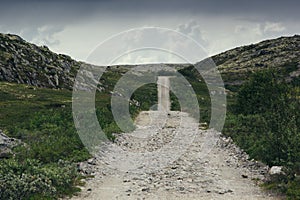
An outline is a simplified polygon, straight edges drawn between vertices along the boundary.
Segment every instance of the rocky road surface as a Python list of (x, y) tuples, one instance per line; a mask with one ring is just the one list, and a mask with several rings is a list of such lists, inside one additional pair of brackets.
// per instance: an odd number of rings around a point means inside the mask
[(101, 200), (141, 200), (145, 199), (154, 200), (169, 200), (230, 199), (242, 200), (247, 199), (276, 199), (261, 191), (256, 182), (264, 179), (269, 169), (264, 165), (254, 161), (249, 161), (247, 155), (232, 143), (231, 139), (223, 137), (219, 132), (212, 130), (200, 130), (198, 122), (186, 113), (175, 111), (170, 111), (170, 103), (169, 90), (170, 82), (169, 77), (158, 77), (158, 111), (141, 112), (136, 119), (136, 131), (119, 135), (114, 143), (104, 143), (98, 150), (94, 158), (80, 164), (79, 168), (83, 173), (92, 175), (94, 178), (87, 179), (81, 193), (72, 199)]
[(172, 111), (166, 113), (155, 111), (149, 111), (140, 113), (136, 120), (137, 129), (131, 133), (126, 133), (118, 136), (115, 143), (108, 143), (99, 149), (99, 153), (92, 159), (79, 165), (83, 173), (91, 174), (95, 177), (86, 179), (86, 185), (82, 188), (82, 192), (71, 199), (117, 199), (122, 200), (163, 199), (181, 199), (185, 200), (194, 199), (234, 199), (238, 200), (249, 199), (278, 199), (261, 190), (257, 183), (264, 178), (268, 168), (262, 164), (255, 161), (249, 161), (247, 155), (232, 143), (231, 139), (224, 137), (214, 130), (198, 130), (198, 124), (194, 120), (185, 113)]

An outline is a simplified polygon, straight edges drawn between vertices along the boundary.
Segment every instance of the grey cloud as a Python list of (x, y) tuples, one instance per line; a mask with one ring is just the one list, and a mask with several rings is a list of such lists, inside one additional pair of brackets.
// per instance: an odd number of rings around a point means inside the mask
[[(189, 14), (196, 15), (200, 14), (236, 16), (250, 16), (267, 17), (265, 18), (273, 17), (274, 21), (277, 18), (289, 18), (298, 19), (300, 15), (298, 9), (300, 5), (300, 2), (296, 0), (288, 0), (284, 1), (280, 0), (267, 1), (255, 0), (229, 0), (225, 1), (215, 0), (208, 0), (204, 1), (194, 0), (171, 0), (167, 1), (155, 0), (148, 1), (132, 0), (128, 1), (120, 0), (107, 0), (95, 1), (91, 0), (79, 1), (81, 0), (69, 1), (65, 0), (39, 1), (34, 0), (28, 1), (16, 1), (7, 1), (1, 2), (0, 14), (1, 18), (10, 16), (10, 20), (17, 22), (24, 21), (31, 17), (34, 21), (43, 20), (56, 20), (57, 23), (68, 18), (70, 20), (77, 20), (83, 17), (92, 15), (96, 13), (101, 14), (104, 18), (109, 16), (112, 17), (140, 17), (159, 14), (162, 16), (169, 15), (174, 15)], [(24, 17), (24, 20), (18, 17)]]
[(192, 38), (205, 48), (208, 44), (208, 41), (206, 41), (203, 35), (203, 31), (201, 26), (194, 20), (192, 20), (187, 23), (179, 25), (177, 29), (177, 31), (178, 31)]
[(148, 62), (155, 63), (164, 63), (189, 62), (194, 63), (208, 56), (207, 55), (203, 48), (199, 47), (194, 41), (179, 33), (168, 29), (156, 28), (139, 28), (121, 34), (103, 43), (92, 53), (88, 59), (89, 62), (100, 65), (109, 65), (113, 62), (123, 63), (124, 64), (135, 63), (135, 64)]
[[(37, 44), (42, 45), (48, 45), (52, 46), (55, 45), (59, 45), (60, 43), (60, 41), (59, 40), (54, 38), (54, 36), (55, 34), (60, 32), (64, 30), (63, 26), (53, 26), (45, 25), (43, 26), (38, 28), (36, 33), (33, 35), (32, 33), (32, 37), (31, 41)], [(21, 34), (22, 36), (24, 35), (22, 34)]]
[(283, 33), (286, 29), (286, 28), (282, 23), (278, 22), (274, 22), (266, 21), (268, 22), (252, 23), (252, 24), (247, 26), (245, 25), (237, 25), (235, 29), (235, 33), (238, 34), (247, 34), (251, 33), (251, 35), (255, 35), (265, 37), (270, 37), (278, 35), (278, 33)]
[[(148, 1), (134, 0), (127, 1), (121, 0), (102, 0), (98, 1), (88, 0), (83, 1), (77, 0), (73, 1), (63, 0), (42, 1), (34, 0), (24, 1), (17, 0), (13, 1), (1, 1), (0, 14), (0, 32), (7, 32), (19, 34), (25, 39), (35, 43), (48, 45), (57, 51), (83, 58), (90, 52), (91, 44), (120, 31), (149, 24), (154, 26), (169, 27), (193, 38), (206, 48), (214, 52), (223, 50), (250, 42), (272, 37), (299, 33), (300, 25), (298, 21), (300, 14), (298, 10), (300, 3), (296, 0), (288, 0), (284, 1), (232, 0), (223, 1), (217, 0), (208, 0), (204, 1), (194, 0), (171, 0), (167, 1), (155, 0)], [(144, 37), (149, 39), (142, 42), (143, 46), (153, 43), (158, 43), (159, 39), (153, 38), (149, 32), (144, 32), (134, 38), (128, 38), (125, 46), (133, 42), (140, 44), (139, 37)], [(166, 47), (176, 49), (187, 47), (182, 43), (170, 40), (163, 42)], [(114, 47), (108, 47), (107, 54), (114, 52)], [(86, 27), (87, 31), (80, 31), (81, 27)], [(82, 37), (85, 41), (79, 41)]]
[[(2, 26), (0, 30), (2, 32), (9, 32), (17, 34), (22, 34), (24, 38), (28, 40), (32, 40), (39, 33), (39, 29), (44, 26), (55, 27), (46, 34), (50, 34), (56, 31), (56, 32), (60, 31), (64, 27), (71, 24), (76, 23), (87, 18), (97, 11), (97, 7), (94, 7), (89, 4), (82, 1), (76, 1), (73, 3), (70, 1), (38, 1), (32, 0), (30, 1), (2, 1), (0, 9), (0, 23)], [(52, 43), (49, 40), (48, 43)]]
[(133, 0), (129, 1), (119, 0), (104, 0), (98, 1), (88, 0), (82, 1), (78, 0), (72, 1), (65, 0), (39, 1), (35, 0), (23, 1), (14, 0), (16, 1), (1, 1), (0, 14), (0, 24), (3, 25), (2, 30), (4, 29), (19, 33), (21, 26), (23, 30), (28, 27), (32, 27), (36, 29), (44, 25), (60, 25), (64, 26), (93, 18), (98, 18), (99, 20), (124, 19), (129, 19), (132, 21), (139, 19), (146, 19), (155, 16), (159, 16), (162, 18), (169, 16), (173, 17), (183, 15), (196, 17), (194, 16), (205, 15), (208, 19), (209, 17), (222, 16), (236, 18), (244, 18), (246, 19), (253, 18), (253, 20), (266, 21), (274, 20), (275, 21), (287, 19), (292, 20), (298, 20), (300, 17), (300, 13), (298, 10), (300, 2), (296, 0), (291, 0), (281, 1), (277, 0), (271, 1), (264, 1), (254, 0), (250, 1), (242, 0), (230, 0), (226, 1), (212, 0), (207, 1), (189, 0), (173, 0), (167, 1), (155, 0), (147, 1)]

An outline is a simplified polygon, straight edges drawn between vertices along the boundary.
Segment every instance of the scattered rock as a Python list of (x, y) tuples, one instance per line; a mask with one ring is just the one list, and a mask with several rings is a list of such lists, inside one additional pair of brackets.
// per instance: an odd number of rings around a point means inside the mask
[(269, 174), (272, 175), (283, 175), (284, 174), (283, 169), (283, 167), (281, 166), (272, 166), (270, 170), (269, 169)]
[(145, 192), (149, 192), (150, 190), (150, 188), (142, 188), (141, 192), (142, 191)]
[(96, 165), (96, 160), (97, 162), (96, 158), (92, 158), (88, 160), (87, 163), (91, 165)]
[(0, 159), (3, 158), (11, 158), (9, 157), (13, 156), (12, 148), (22, 143), (21, 142), (21, 141), (17, 139), (8, 137), (8, 136), (3, 133), (1, 129), (0, 132)]
[(85, 175), (91, 175), (95, 170), (93, 166), (94, 165), (89, 164), (86, 160), (85, 162), (78, 163), (77, 167), (79, 172), (80, 172)]
[[(118, 184), (113, 181), (113, 185), (119, 184), (120, 190), (114, 190), (113, 195), (118, 199), (128, 199), (128, 195), (132, 199), (151, 199), (152, 195), (162, 194), (187, 195), (195, 195), (196, 199), (201, 195), (211, 198), (212, 194), (217, 199), (224, 199), (228, 193), (241, 198), (251, 199), (254, 196), (249, 196), (245, 197), (245, 194), (255, 194), (255, 197), (263, 197), (260, 199), (266, 199), (265, 194), (259, 191), (259, 187), (255, 187), (248, 178), (264, 177), (260, 172), (266, 169), (266, 166), (254, 160), (249, 160), (248, 155), (234, 144), (230, 138), (225, 138), (221, 134), (214, 130), (201, 130), (199, 135), (194, 140), (187, 150), (173, 162), (163, 167), (148, 168), (146, 164), (155, 162), (155, 158), (150, 160), (142, 159), (146, 152), (150, 152), (158, 150), (163, 146), (172, 141), (177, 126), (176, 123), (187, 122), (189, 118), (180, 119), (181, 112), (169, 112), (170, 114), (164, 124), (164, 128), (148, 137), (135, 137), (153, 130), (152, 126), (141, 127), (133, 132), (119, 135), (118, 134), (115, 143), (109, 143), (96, 155), (97, 161), (95, 166), (92, 162), (86, 162), (83, 168), (90, 167), (94, 168), (98, 166), (97, 174), (95, 183), (96, 187), (93, 191), (97, 192), (97, 187), (104, 179), (110, 184), (117, 176)], [(203, 140), (207, 134), (216, 136), (217, 141), (210, 152), (204, 157), (199, 157), (199, 153), (203, 144)], [(111, 166), (121, 166), (121, 165), (130, 167), (119, 171)], [(150, 120), (156, 124), (162, 121), (158, 116)], [(126, 150), (122, 155), (116, 151), (116, 145), (122, 149)], [(167, 155), (164, 151), (160, 151), (160, 155), (165, 157), (174, 155)], [(128, 158), (133, 151), (139, 157)], [(234, 181), (229, 185), (227, 181), (229, 176)], [(154, 111), (148, 111), (146, 116), (150, 116)], [(136, 166), (133, 171), (130, 168), (133, 164)], [(107, 176), (100, 176), (104, 171)], [(107, 187), (107, 184), (100, 186)], [(112, 165), (115, 161), (117, 165)], [(128, 160), (133, 161), (126, 163)], [(225, 187), (232, 187), (229, 189)], [(183, 130), (189, 130), (188, 128)]]
[(4, 148), (0, 148), (0, 159), (4, 158), (8, 158), (12, 157), (12, 153), (13, 154), (11, 150), (12, 149)]
[(241, 178), (248, 178), (248, 176), (249, 175), (245, 174), (240, 175), (243, 177)]

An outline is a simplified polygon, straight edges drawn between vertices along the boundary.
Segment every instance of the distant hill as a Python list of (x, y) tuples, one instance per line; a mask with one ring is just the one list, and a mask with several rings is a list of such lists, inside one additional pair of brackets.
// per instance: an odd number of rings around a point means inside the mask
[[(5, 34), (0, 34), (0, 81), (4, 81), (27, 84), (40, 87), (53, 88), (63, 88), (72, 89), (74, 78), (78, 69), (82, 63), (75, 60), (69, 56), (55, 53), (51, 51), (45, 46), (40, 47), (27, 42), (17, 35)], [(292, 37), (282, 37), (275, 39), (268, 40), (255, 44), (239, 47), (219, 54), (212, 57), (221, 73), (226, 85), (239, 85), (254, 71), (270, 67), (277, 69), (284, 76), (289, 80), (294, 77), (300, 75), (300, 36), (296, 35)], [(190, 65), (182, 64), (167, 64), (171, 67), (178, 69), (187, 67)], [(127, 65), (122, 68), (131, 68)], [(151, 64), (152, 67), (156, 64)], [(119, 68), (122, 66), (116, 66)]]
[(284, 76), (288, 79), (291, 79), (292, 77), (299, 76), (300, 72), (300, 35), (296, 35), (291, 37), (280, 37), (280, 38), (263, 41), (258, 43), (240, 47), (235, 48), (214, 56), (212, 58), (215, 62), (219, 70), (222, 74), (224, 81), (228, 84), (235, 84), (239, 85), (242, 81), (248, 77), (248, 75), (255, 71), (267, 68), (272, 68), (276, 69)]
[(79, 67), (80, 63), (65, 55), (53, 53), (45, 46), (39, 47), (33, 44), (27, 42), (17, 35), (5, 34), (0, 34), (0, 81), (14, 82), (27, 84), (40, 87), (55, 88), (72, 88), (74, 78)]

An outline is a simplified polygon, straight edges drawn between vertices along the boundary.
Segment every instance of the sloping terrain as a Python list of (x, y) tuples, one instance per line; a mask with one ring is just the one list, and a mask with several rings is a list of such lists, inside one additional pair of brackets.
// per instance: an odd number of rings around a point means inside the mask
[(49, 50), (46, 46), (40, 47), (27, 42), (18, 36), (7, 34), (0, 34), (0, 80), (2, 81), (22, 83), (40, 87), (57, 88), (72, 88), (73, 82), (76, 72), (80, 65), (80, 63), (72, 59), (68, 56), (54, 53)]
[[(26, 198), (41, 199), (51, 197), (55, 198), (75, 193), (74, 185), (78, 185), (80, 177), (77, 173), (74, 164), (87, 159), (90, 156), (82, 144), (75, 129), (72, 117), (72, 89), (76, 73), (82, 63), (74, 60), (67, 56), (53, 53), (46, 47), (41, 47), (28, 43), (16, 35), (0, 34), (0, 127), (7, 136), (17, 138), (26, 143), (23, 147), (15, 149), (9, 153), (8, 159), (1, 159), (0, 198), (6, 199), (8, 192), (12, 195), (27, 195)], [(261, 192), (251, 179), (262, 179), (267, 169), (254, 161), (247, 161), (247, 156), (234, 145), (227, 142), (225, 138), (219, 137), (219, 133), (210, 130), (200, 132), (199, 137), (182, 158), (175, 162), (173, 168), (160, 168), (156, 177), (142, 170), (142, 174), (117, 172), (104, 162), (111, 158), (121, 156), (113, 151), (103, 151), (104, 155), (99, 156), (92, 163), (92, 170), (96, 178), (87, 183), (80, 198), (93, 199), (93, 195), (111, 195), (126, 199), (141, 196), (152, 199), (158, 196), (191, 199), (207, 198), (232, 199), (261, 199), (273, 198)], [(221, 72), (226, 85), (230, 90), (232, 85), (240, 85), (249, 75), (255, 71), (269, 67), (273, 68), (288, 81), (299, 74), (299, 36), (280, 38), (242, 47), (227, 51), (213, 57)], [(136, 119), (141, 128), (133, 133), (124, 134), (116, 138), (116, 146), (126, 148), (130, 151), (155, 151), (169, 142), (172, 136), (170, 133), (176, 129), (179, 117), (186, 113), (171, 112), (169, 118), (165, 118), (170, 124), (164, 127), (165, 131), (143, 142), (134, 140), (135, 134), (141, 132), (145, 134), (152, 131), (147, 117), (156, 112), (144, 112)], [(99, 122), (101, 126), (110, 139), (114, 140), (114, 133), (120, 132), (112, 116), (110, 104), (111, 96), (118, 95), (112, 91), (116, 83), (132, 66), (111, 66), (101, 78), (99, 89), (96, 95), (96, 109)], [(166, 64), (179, 70), (191, 84), (196, 93), (200, 105), (201, 115), (205, 121), (209, 121), (210, 99), (206, 86), (201, 77), (193, 67), (187, 64)], [(135, 92), (130, 100), (130, 112), (134, 117), (142, 110), (147, 110), (157, 102), (156, 84), (151, 84), (139, 89)], [(209, 154), (202, 160), (197, 159), (197, 154), (206, 134), (214, 135), (219, 141)], [(170, 98), (171, 109), (179, 110), (180, 106), (171, 92)], [(121, 187), (117, 191), (105, 186), (116, 184)], [(53, 180), (49, 188), (38, 187), (48, 182), (48, 180)], [(65, 160), (71, 163), (61, 168), (60, 160)], [(24, 185), (17, 188), (12, 186), (16, 183)], [(23, 173), (29, 178), (24, 182)], [(27, 185), (35, 186), (27, 191)], [(185, 116), (186, 121), (193, 121), (189, 117)], [(73, 173), (71, 175), (62, 170), (68, 170)], [(232, 92), (228, 91), (228, 97), (231, 97)], [(153, 64), (149, 68), (160, 66)], [(110, 192), (102, 193), (104, 189)], [(47, 178), (40, 179), (40, 175)], [(106, 150), (113, 146), (108, 145)], [(48, 170), (52, 172), (45, 175)], [(15, 171), (10, 170), (14, 166)], [(32, 176), (33, 172), (37, 175)]]
[[(39, 47), (33, 44), (27, 42), (17, 35), (5, 34), (0, 34), (0, 81), (22, 83), (40, 87), (59, 88), (63, 88), (72, 89), (74, 78), (80, 65), (85, 63), (76, 61), (67, 55), (57, 54), (51, 51), (45, 46)], [(299, 74), (300, 52), (300, 36), (296, 35), (291, 37), (284, 37), (268, 40), (255, 44), (239, 47), (219, 54), (212, 57), (222, 75), (224, 80), (227, 85), (238, 85), (250, 75), (254, 71), (269, 67), (278, 69), (285, 77), (292, 77)], [(188, 64), (165, 64), (178, 69), (188, 67)], [(135, 66), (126, 65), (111, 67), (118, 69), (128, 69)], [(155, 64), (150, 64), (149, 68), (155, 67)]]
[(283, 75), (288, 78), (294, 77), (296, 75), (293, 71), (300, 71), (300, 35), (296, 35), (291, 37), (281, 37), (276, 39), (272, 39), (264, 41), (258, 43), (235, 48), (214, 56), (212, 58), (215, 62), (219, 70), (222, 74), (223, 78), (227, 84), (240, 84), (245, 79), (253, 72), (259, 70), (269, 68), (275, 69)]

